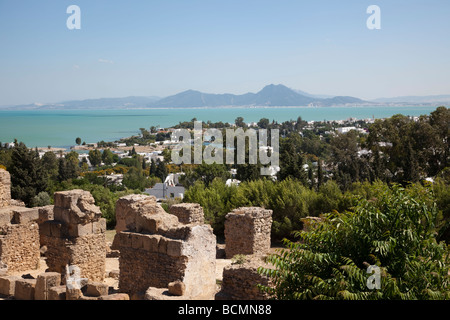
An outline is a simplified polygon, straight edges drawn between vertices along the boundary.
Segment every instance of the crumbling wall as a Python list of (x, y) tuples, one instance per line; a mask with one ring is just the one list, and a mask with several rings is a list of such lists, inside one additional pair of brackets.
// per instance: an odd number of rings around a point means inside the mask
[(93, 197), (89, 192), (81, 190), (70, 190), (72, 191), (59, 192), (55, 193), (54, 220), (50, 220), (46, 221), (41, 224), (41, 234), (47, 246), (46, 254), (49, 271), (61, 273), (64, 280), (65, 276), (66, 265), (77, 266), (80, 270), (80, 277), (88, 279), (92, 281), (103, 281), (105, 275), (106, 255), (106, 241), (105, 237), (106, 225), (106, 220), (102, 218), (100, 209), (96, 206)]
[(38, 218), (38, 214), (37, 210), (23, 207), (10, 205), (11, 201), (10, 185), (11, 187), (10, 174), (6, 171), (0, 168), (0, 262), (7, 266), (8, 271), (22, 271), (35, 269), (39, 268), (40, 258), (39, 231), (37, 223)]
[(270, 294), (263, 290), (262, 290), (260, 286), (265, 287), (273, 287), (272, 283), (268, 277), (258, 272), (258, 268), (262, 266), (267, 267), (265, 263), (259, 259), (253, 259), (255, 260), (250, 260), (242, 264), (233, 264), (224, 268), (221, 286), (221, 290), (217, 293), (215, 299), (218, 300), (266, 300), (270, 298)]
[(119, 199), (117, 208), (125, 212), (117, 212), (119, 217), (126, 221), (126, 231), (120, 231), (116, 236), (115, 242), (120, 249), (120, 262), (119, 291), (131, 294), (144, 294), (149, 287), (167, 288), (170, 282), (181, 281), (185, 287), (184, 292), (186, 299), (212, 299), (215, 291), (215, 249), (216, 241), (210, 225), (191, 224), (187, 225), (181, 224), (176, 216), (166, 213), (156, 201), (156, 197), (150, 196), (132, 197), (129, 196)]
[(229, 259), (238, 254), (251, 255), (263, 255), (269, 252), (270, 246), (270, 240), (272, 220), (272, 210), (268, 210), (258, 207), (242, 207), (234, 210), (226, 215), (225, 226), (225, 241), (226, 245), (225, 249), (226, 257)]
[(179, 222), (185, 224), (197, 223), (198, 224), (204, 224), (204, 215), (203, 208), (199, 204), (193, 203), (182, 203), (180, 204), (176, 204), (171, 206), (169, 210), (170, 213), (178, 217)]
[(0, 208), (10, 206), (11, 196), (11, 190), (10, 192), (11, 185), (11, 181), (9, 172), (3, 169), (0, 169)]
[(37, 223), (33, 222), (23, 224), (8, 224), (0, 227), (0, 261), (7, 266), (8, 271), (12, 272), (38, 269), (40, 265), (40, 258), (39, 231)]

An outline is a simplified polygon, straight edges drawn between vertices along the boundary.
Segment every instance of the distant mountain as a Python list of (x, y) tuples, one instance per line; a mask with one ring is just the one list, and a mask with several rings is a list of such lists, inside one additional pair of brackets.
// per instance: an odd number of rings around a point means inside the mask
[(332, 98), (335, 97), (331, 95), (315, 94), (311, 94), (301, 90), (293, 90), (296, 92), (304, 96), (319, 99), (323, 99)]
[(58, 103), (40, 104), (33, 104), (7, 107), (2, 109), (19, 110), (38, 110), (65, 109), (69, 110), (84, 109), (109, 109), (154, 108), (189, 108), (212, 107), (241, 107), (245, 106), (268, 107), (312, 106), (325, 107), (336, 105), (344, 105), (349, 104), (353, 105), (370, 104), (370, 103), (354, 97), (340, 96), (336, 97), (328, 96), (319, 97), (291, 89), (281, 84), (277, 85), (272, 84), (265, 87), (260, 91), (256, 93), (248, 93), (240, 95), (228, 94), (218, 94), (204, 93), (193, 90), (188, 90), (165, 98), (151, 97), (140, 97), (108, 98), (68, 101)]
[(198, 91), (190, 90), (171, 96), (165, 98), (147, 105), (151, 108), (179, 108), (183, 107), (187, 108), (210, 107), (235, 106), (276, 106), (280, 107), (293, 106), (307, 106), (311, 104), (319, 106), (326, 106), (346, 104), (362, 104), (367, 102), (360, 99), (351, 97), (336, 97), (324, 99), (311, 96), (304, 95), (283, 85), (276, 85), (272, 84), (265, 87), (257, 93), (247, 93), (242, 95), (226, 94), (211, 94), (203, 93)]
[(407, 103), (414, 104), (438, 104), (440, 103), (445, 104), (449, 104), (450, 102), (450, 95), (433, 95), (431, 96), (404, 96), (389, 98), (382, 98), (374, 99), (373, 102), (382, 103), (386, 103), (407, 104)]
[(38, 110), (65, 109), (69, 110), (84, 109), (115, 109), (138, 108), (145, 108), (148, 104), (161, 99), (161, 98), (152, 96), (148, 97), (143, 97), (129, 96), (131, 97), (117, 98), (108, 98), (92, 99), (82, 100), (66, 101), (58, 103), (38, 103), (23, 105), (4, 107), (1, 109), (28, 110)]

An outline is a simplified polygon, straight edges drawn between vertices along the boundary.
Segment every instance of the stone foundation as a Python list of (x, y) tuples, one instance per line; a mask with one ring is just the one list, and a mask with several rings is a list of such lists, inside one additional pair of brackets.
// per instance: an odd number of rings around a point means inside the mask
[(216, 294), (215, 299), (218, 300), (266, 300), (270, 298), (270, 295), (259, 288), (258, 285), (270, 287), (272, 286), (269, 278), (258, 273), (258, 268), (265, 264), (258, 259), (256, 260), (250, 261), (243, 264), (235, 264), (225, 267), (223, 271), (223, 278), (220, 291)]

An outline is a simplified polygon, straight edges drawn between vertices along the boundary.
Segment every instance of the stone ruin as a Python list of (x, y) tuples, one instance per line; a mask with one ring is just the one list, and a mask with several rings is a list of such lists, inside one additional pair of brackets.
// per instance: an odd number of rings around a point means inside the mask
[(215, 295), (215, 300), (266, 300), (271, 298), (271, 295), (263, 290), (259, 286), (261, 285), (265, 287), (272, 287), (273, 284), (267, 276), (258, 272), (258, 268), (261, 267), (271, 268), (271, 266), (266, 264), (263, 260), (257, 257), (250, 257), (242, 263), (232, 264), (224, 268), (223, 273), (223, 278), (220, 291)]
[(10, 189), (11, 182), (10, 175), (6, 170), (0, 169), (0, 264), (6, 269), (11, 272), (15, 272), (38, 268), (40, 263), (40, 252), (39, 229), (37, 222), (38, 218), (38, 210), (12, 205)]
[(174, 204), (169, 208), (169, 212), (174, 215), (177, 216), (179, 221), (184, 224), (196, 223), (199, 224), (204, 224), (204, 215), (203, 208), (199, 204), (191, 203), (182, 203), (180, 204)]
[(157, 300), (180, 296), (184, 299), (213, 299), (216, 290), (215, 269), (215, 255), (216, 239), (210, 226), (202, 223), (193, 223), (185, 224), (179, 221), (177, 216), (165, 212), (157, 202), (155, 196), (131, 195), (119, 199), (116, 209), (118, 232), (114, 241), (120, 252), (119, 265), (120, 263), (119, 291), (127, 293), (131, 296), (142, 296), (146, 299)]
[(89, 192), (81, 190), (70, 190), (72, 191), (56, 192), (54, 196), (54, 219), (46, 221), (41, 224), (41, 234), (47, 247), (46, 256), (46, 261), (50, 272), (59, 272), (64, 277), (66, 274), (66, 266), (77, 266), (80, 270), (80, 277), (88, 279), (92, 281), (103, 281), (105, 275), (106, 253), (106, 240), (105, 236), (106, 226), (106, 220), (101, 217), (101, 212), (99, 207), (95, 206), (93, 197)]
[(272, 222), (272, 210), (268, 210), (260, 207), (243, 207), (234, 210), (226, 215), (225, 226), (225, 254), (227, 259), (236, 258), (237, 254), (243, 256), (238, 259), (232, 264), (224, 268), (220, 291), (215, 296), (215, 300), (265, 300), (270, 298), (269, 294), (260, 289), (259, 285), (271, 287), (272, 284), (267, 276), (261, 274), (257, 271), (260, 266), (271, 267), (264, 263), (264, 258), (269, 252), (271, 243), (270, 239)]
[(272, 210), (270, 210), (258, 207), (246, 207), (244, 208), (238, 208), (227, 214), (225, 222), (225, 250), (226, 258), (229, 259), (238, 254), (249, 255), (264, 255), (268, 253), (271, 244), (270, 239), (272, 220)]
[[(256, 300), (269, 298), (267, 294), (258, 289), (257, 284), (270, 285), (269, 280), (258, 272), (258, 267), (270, 248), (270, 236), (273, 211), (262, 208), (239, 208), (227, 214), (225, 225), (225, 252), (227, 260), (239, 254), (248, 256), (247, 262), (230, 265), (224, 268), (220, 291), (216, 283), (216, 238), (210, 226), (204, 222), (203, 208), (199, 205), (186, 203), (172, 205), (167, 214), (151, 195), (131, 195), (120, 198), (116, 205), (116, 235), (112, 246), (119, 253), (118, 290), (111, 288), (104, 282), (107, 246), (105, 237), (106, 223), (90, 192), (75, 190), (54, 193), (54, 206), (29, 209), (11, 199), (9, 172), (0, 169), (0, 295), (13, 297), (19, 300), (121, 300), (135, 299), (158, 300), (224, 299), (231, 300)], [(10, 274), (39, 268), (40, 254), (44, 252), (48, 269), (34, 278), (22, 278)], [(72, 275), (69, 266), (76, 266), (80, 285), (74, 286), (70, 279)]]

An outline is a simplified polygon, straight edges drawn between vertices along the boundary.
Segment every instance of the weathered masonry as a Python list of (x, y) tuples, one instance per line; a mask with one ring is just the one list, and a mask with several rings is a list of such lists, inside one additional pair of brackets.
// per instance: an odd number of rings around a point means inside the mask
[(225, 241), (226, 245), (225, 249), (226, 257), (229, 259), (238, 254), (249, 255), (263, 255), (267, 254), (270, 248), (270, 239), (272, 220), (272, 210), (270, 210), (258, 207), (246, 207), (236, 209), (226, 215), (225, 228)]
[(94, 203), (94, 199), (89, 192), (81, 190), (70, 190), (72, 191), (59, 192), (55, 193), (54, 220), (49, 220), (41, 224), (41, 232), (47, 246), (47, 250), (46, 254), (49, 271), (61, 273), (65, 279), (66, 266), (77, 266), (80, 270), (80, 277), (88, 279), (92, 281), (103, 281), (105, 275), (106, 253), (106, 241), (105, 237), (106, 225), (106, 220), (101, 217), (101, 211)]
[[(184, 224), (180, 223), (177, 217), (164, 211), (153, 196), (131, 195), (119, 199), (117, 206), (117, 216), (122, 221), (117, 224), (122, 229), (124, 221), (126, 230), (121, 231), (116, 235), (115, 244), (119, 247), (120, 253), (119, 261), (120, 265), (119, 290), (130, 295), (144, 295), (150, 288), (161, 289), (168, 289), (170, 284), (175, 283), (184, 289), (178, 291), (182, 294), (184, 299), (213, 299), (216, 287), (215, 274), (215, 259), (216, 239), (210, 226), (198, 223)], [(159, 299), (155, 295), (150, 299)]]
[(0, 169), (0, 264), (10, 272), (22, 271), (39, 268), (40, 260), (40, 253), (39, 228), (37, 222), (39, 217), (37, 209), (33, 209), (11, 205), (11, 197), (10, 188), (11, 184), (10, 175), (7, 171)]

